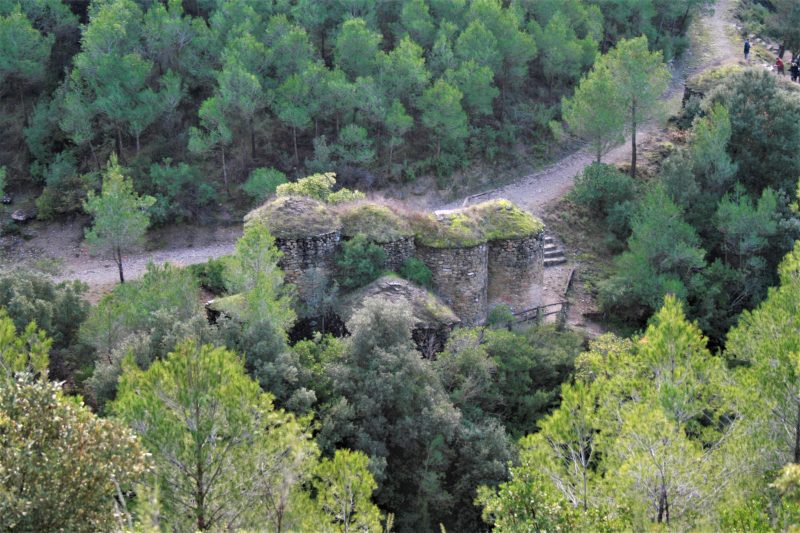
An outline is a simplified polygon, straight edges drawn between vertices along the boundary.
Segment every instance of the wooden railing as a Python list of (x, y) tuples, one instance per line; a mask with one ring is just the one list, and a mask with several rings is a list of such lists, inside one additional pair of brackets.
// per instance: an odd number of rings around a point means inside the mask
[(566, 323), (567, 314), (569, 305), (568, 301), (565, 300), (553, 303), (524, 310), (513, 314), (516, 324), (525, 323), (535, 321), (544, 321), (548, 316), (557, 315), (556, 323), (561, 327)]

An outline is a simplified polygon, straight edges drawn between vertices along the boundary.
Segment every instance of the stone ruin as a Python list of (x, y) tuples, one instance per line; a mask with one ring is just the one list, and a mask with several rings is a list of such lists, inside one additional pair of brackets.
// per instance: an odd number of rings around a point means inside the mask
[(543, 232), (517, 238), (496, 240), (488, 242), (488, 298), (490, 306), (505, 303), (517, 312), (542, 304), (543, 271), (544, 253), (543, 255), (544, 239)]
[(417, 219), (415, 236), (416, 254), (432, 271), (434, 290), (453, 310), (465, 324), (474, 325), (485, 323), (490, 307), (505, 303), (518, 312), (541, 304), (540, 296), (543, 279), (543, 247), (544, 226), (538, 219), (505, 200), (494, 200), (461, 209), (437, 212)]
[(383, 301), (404, 302), (410, 307), (414, 323), (412, 337), (418, 350), (427, 358), (433, 358), (437, 352), (442, 351), (453, 328), (461, 323), (459, 317), (437, 296), (407, 280), (389, 275), (385, 275), (365, 286), (344, 296), (337, 306), (336, 312), (346, 324), (367, 298), (378, 298)]
[(276, 246), (284, 253), (278, 265), (284, 270), (285, 282), (296, 284), (307, 270), (314, 268), (329, 270), (333, 268), (333, 259), (341, 239), (342, 226), (339, 217), (320, 202), (310, 198), (289, 196), (278, 198), (250, 212), (245, 218), (245, 224), (254, 220), (259, 220), (265, 223), (276, 241)]
[(306, 197), (282, 195), (249, 213), (244, 222), (260, 220), (268, 227), (283, 255), (279, 262), (288, 283), (297, 283), (305, 271), (313, 268), (332, 269), (335, 255), (342, 241), (361, 233), (388, 252), (387, 269), (396, 270), (408, 259), (414, 257), (425, 263), (432, 272), (433, 291), (464, 325), (478, 325), (485, 322), (490, 306), (505, 303), (517, 312), (539, 305), (543, 273), (543, 223), (507, 200), (494, 200), (461, 209), (431, 213), (410, 213), (390, 205), (362, 200), (334, 206)]

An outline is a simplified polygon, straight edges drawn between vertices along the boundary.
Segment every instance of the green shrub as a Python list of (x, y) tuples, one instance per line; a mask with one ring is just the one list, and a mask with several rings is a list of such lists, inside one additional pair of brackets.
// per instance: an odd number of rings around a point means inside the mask
[(610, 165), (595, 163), (587, 167), (584, 171), (576, 180), (575, 185), (570, 194), (573, 200), (599, 215), (607, 215), (612, 207), (616, 204), (632, 199), (635, 192), (635, 184), (632, 178)]
[(355, 191), (343, 188), (335, 192), (333, 190), (336, 184), (335, 173), (316, 174), (300, 179), (295, 182), (291, 182), (282, 184), (277, 187), (276, 192), (279, 197), (294, 196), (299, 196), (311, 198), (322, 202), (334, 204), (363, 199), (365, 196), (361, 191)]
[(20, 224), (9, 218), (4, 220), (0, 221), (0, 236), (18, 236), (22, 234)]
[(352, 239), (343, 243), (342, 248), (336, 259), (337, 273), (337, 280), (340, 286), (347, 290), (352, 290), (368, 284), (378, 278), (382, 272), (387, 258), (386, 252), (380, 247), (371, 242), (362, 234), (358, 234)]
[(197, 280), (201, 287), (216, 295), (222, 295), (225, 291), (225, 266), (226, 268), (225, 258), (220, 258), (216, 259), (212, 258), (206, 262), (190, 265), (188, 268)]
[(44, 171), (45, 187), (36, 202), (38, 213), (38, 218), (45, 220), (54, 218), (60, 214), (75, 212), (80, 210), (87, 190), (91, 189), (91, 175), (83, 177), (78, 173), (74, 155), (66, 151), (58, 154), (54, 160)]
[(277, 187), (288, 182), (285, 174), (273, 168), (257, 168), (252, 171), (247, 180), (242, 186), (242, 190), (255, 201), (260, 202), (264, 200), (276, 191)]
[(0, 197), (4, 196), (4, 192), (6, 185), (6, 169), (4, 166), (0, 166)]
[(328, 144), (325, 134), (313, 139), (314, 153), (314, 158), (306, 160), (305, 165), (306, 169), (313, 173), (324, 173), (334, 167), (333, 158), (333, 147)]
[(677, 124), (680, 129), (689, 129), (692, 125), (695, 119), (703, 114), (701, 105), (703, 99), (699, 96), (695, 95), (690, 97), (677, 117)]
[(514, 322), (515, 318), (512, 308), (506, 304), (498, 304), (489, 311), (487, 319), (487, 325), (495, 327), (503, 327), (508, 326)]
[(636, 183), (630, 176), (609, 165), (595, 163), (587, 167), (584, 171), (576, 180), (575, 185), (570, 194), (572, 200), (590, 210), (595, 216), (604, 220), (608, 229), (617, 237), (621, 239), (626, 238), (630, 230), (630, 217), (636, 195)]
[(398, 274), (404, 278), (418, 285), (429, 288), (432, 286), (432, 272), (423, 261), (415, 258), (409, 258), (402, 265)]
[(336, 143), (333, 150), (341, 164), (362, 167), (367, 167), (375, 160), (375, 151), (372, 145), (372, 141), (369, 134), (365, 128), (354, 124), (351, 124), (341, 129)]
[(64, 380), (78, 365), (76, 347), (78, 343), (78, 330), (89, 314), (90, 305), (82, 298), (88, 287), (79, 281), (63, 282), (56, 285), (48, 276), (19, 269), (7, 274), (0, 274), (0, 309), (5, 309), (17, 329), (21, 332), (31, 321), (45, 331), (53, 343), (50, 359), (50, 366), (53, 377)]
[(185, 163), (174, 164), (170, 158), (165, 158), (162, 163), (151, 165), (149, 172), (144, 178), (145, 183), (143, 192), (154, 197), (157, 201), (150, 209), (152, 223), (157, 225), (175, 221), (185, 221), (195, 218), (195, 209), (209, 205), (214, 200), (216, 193), (213, 187), (200, 179), (200, 174), (196, 168)]

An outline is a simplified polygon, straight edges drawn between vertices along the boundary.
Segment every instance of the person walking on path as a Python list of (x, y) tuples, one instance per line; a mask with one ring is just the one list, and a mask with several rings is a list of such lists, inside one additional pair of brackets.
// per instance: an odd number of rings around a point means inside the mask
[(781, 76), (785, 75), (784, 63), (780, 57), (778, 57), (775, 64), (777, 74)]
[(794, 57), (791, 63), (790, 70), (791, 79), (793, 82), (797, 82), (800, 75), (800, 66), (798, 63), (800, 57)]
[(744, 56), (745, 60), (749, 65), (749, 58), (751, 46), (751, 44), (748, 37), (744, 43)]

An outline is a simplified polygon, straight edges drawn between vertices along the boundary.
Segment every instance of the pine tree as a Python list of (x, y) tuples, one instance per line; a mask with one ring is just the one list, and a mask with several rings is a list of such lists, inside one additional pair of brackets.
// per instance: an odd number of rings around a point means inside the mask
[(150, 218), (147, 209), (155, 203), (155, 199), (149, 196), (140, 196), (134, 191), (132, 181), (123, 175), (123, 170), (113, 154), (104, 173), (101, 194), (90, 192), (84, 204), (84, 209), (94, 218), (92, 227), (86, 230), (85, 236), (88, 246), (98, 253), (110, 256), (115, 262), (118, 268), (120, 283), (124, 283), (123, 264), (123, 254), (142, 241), (150, 222)]

